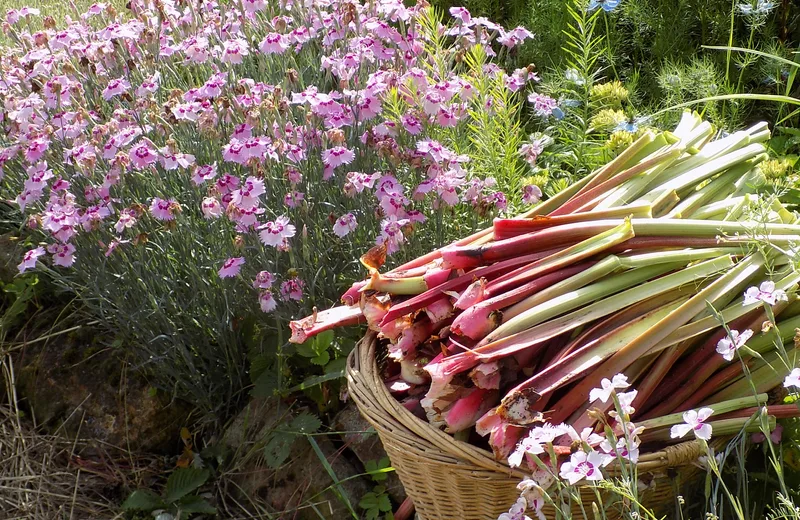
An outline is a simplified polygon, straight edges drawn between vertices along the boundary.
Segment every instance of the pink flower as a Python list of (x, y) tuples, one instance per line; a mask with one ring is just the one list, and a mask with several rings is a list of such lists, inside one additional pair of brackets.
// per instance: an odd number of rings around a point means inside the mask
[(411, 221), (408, 219), (399, 219), (393, 215), (385, 219), (381, 223), (381, 233), (376, 240), (376, 244), (385, 244), (387, 248), (387, 254), (391, 254), (399, 250), (400, 246), (403, 244), (404, 238), (402, 231), (403, 226), (408, 225)]
[(747, 329), (741, 333), (736, 330), (730, 330), (730, 334), (721, 339), (717, 344), (716, 351), (723, 356), (724, 359), (731, 362), (737, 350), (741, 348), (753, 335), (753, 330)]
[(615, 458), (618, 456), (624, 459), (629, 460), (634, 463), (638, 462), (639, 454), (639, 448), (640, 442), (637, 438), (633, 437), (629, 441), (624, 437), (620, 437), (617, 441), (616, 445), (612, 446), (611, 442), (607, 439), (603, 440), (600, 446), (605, 452)]
[(422, 100), (423, 108), (426, 114), (431, 115), (435, 115), (439, 110), (441, 105), (444, 100), (442, 96), (435, 90), (431, 89), (424, 95)]
[(696, 411), (692, 410), (684, 412), (683, 417), (685, 423), (672, 426), (670, 432), (671, 438), (683, 438), (689, 431), (693, 431), (696, 437), (707, 441), (710, 440), (712, 433), (712, 425), (704, 423), (713, 413), (712, 408), (702, 408)]
[(289, 219), (285, 215), (277, 218), (274, 222), (268, 222), (259, 228), (260, 232), (259, 235), (261, 240), (264, 245), (269, 245), (275, 247), (281, 246), (287, 239), (293, 237), (296, 232), (295, 226), (289, 223)]
[(271, 54), (283, 54), (288, 48), (290, 44), (286, 36), (278, 33), (273, 32), (267, 34), (261, 42), (259, 46), (261, 52), (268, 55)]
[(229, 174), (225, 174), (220, 178), (216, 181), (216, 187), (223, 196), (232, 192), (238, 188), (240, 180), (238, 177), (233, 176)]
[(115, 225), (115, 229), (118, 234), (122, 233), (124, 229), (128, 229), (133, 227), (137, 222), (136, 213), (134, 210), (125, 208), (121, 211), (119, 219)]
[(265, 270), (258, 273), (253, 283), (253, 287), (257, 289), (267, 289), (271, 287), (275, 280), (275, 278), (273, 274)]
[(601, 388), (591, 389), (589, 397), (589, 402), (593, 402), (599, 399), (604, 403), (608, 401), (612, 393), (615, 393), (616, 389), (623, 389), (628, 387), (627, 377), (623, 374), (617, 374), (610, 380), (604, 377), (601, 382)]
[(163, 199), (156, 197), (152, 201), (149, 209), (154, 218), (163, 221), (170, 221), (174, 220), (175, 216), (180, 210), (180, 205), (175, 199)]
[(135, 168), (142, 169), (153, 164), (158, 160), (158, 155), (150, 148), (146, 142), (141, 142), (129, 151), (129, 157)]
[(246, 12), (249, 14), (253, 14), (257, 12), (265, 9), (267, 4), (265, 0), (243, 0), (243, 4)]
[(744, 300), (743, 305), (749, 305), (761, 301), (770, 305), (773, 306), (779, 301), (788, 301), (788, 297), (784, 290), (776, 289), (774, 281), (766, 281), (761, 283), (759, 287), (750, 287), (744, 294)]
[(569, 432), (568, 427), (563, 424), (557, 425), (553, 425), (549, 423), (545, 423), (544, 425), (531, 428), (527, 436), (518, 443), (514, 451), (508, 457), (508, 462), (511, 467), (516, 467), (520, 466), (525, 455), (530, 453), (536, 455), (545, 453), (545, 444), (551, 443), (558, 437)]
[(450, 7), (449, 12), (453, 18), (459, 21), (463, 24), (468, 25), (472, 25), (472, 18), (470, 12), (464, 7)]
[(274, 298), (271, 291), (266, 290), (259, 293), (259, 302), (261, 310), (265, 313), (269, 313), (276, 309), (277, 303)]
[(162, 166), (165, 170), (174, 170), (180, 168), (187, 168), (194, 164), (195, 159), (194, 155), (181, 153), (174, 154), (166, 148), (160, 150), (161, 155), (159, 160)]
[(135, 93), (137, 97), (145, 97), (149, 94), (153, 93), (157, 91), (160, 84), (160, 74), (157, 70), (151, 77), (144, 80), (136, 90)]
[(501, 34), (497, 39), (497, 41), (508, 48), (512, 48), (523, 43), (525, 39), (531, 39), (535, 36), (523, 27), (517, 27), (514, 29), (507, 32), (501, 30)]
[(403, 126), (408, 133), (412, 135), (419, 135), (422, 131), (422, 126), (418, 119), (413, 116), (409, 115), (402, 115), (401, 118), (401, 122)]
[(45, 249), (42, 247), (37, 247), (37, 248), (30, 250), (26, 252), (21, 263), (18, 266), (19, 273), (23, 273), (27, 270), (35, 267), (37, 259), (45, 254)]
[(221, 204), (217, 198), (213, 197), (205, 197), (201, 204), (201, 210), (203, 214), (206, 219), (211, 219), (220, 217), (223, 213), (223, 209)]
[(284, 197), (284, 203), (287, 207), (294, 208), (298, 207), (304, 199), (304, 193), (296, 191), (291, 191), (286, 193)]
[(536, 165), (536, 162), (539, 156), (544, 150), (545, 146), (551, 141), (547, 136), (541, 136), (530, 141), (522, 145), (519, 150), (520, 154), (532, 167)]
[(247, 150), (245, 146), (245, 142), (237, 139), (231, 139), (230, 143), (223, 147), (223, 159), (230, 162), (234, 162), (239, 164), (243, 164), (248, 160)]
[(534, 204), (540, 201), (542, 196), (542, 191), (538, 186), (534, 185), (525, 185), (522, 190), (523, 192), (522, 199), (524, 204)]
[(42, 158), (49, 147), (50, 141), (44, 138), (32, 140), (28, 145), (25, 151), (25, 159), (30, 163), (34, 163), (38, 161)]
[(528, 97), (528, 101), (533, 104), (535, 113), (541, 117), (546, 117), (551, 115), (557, 106), (556, 100), (548, 96), (533, 92)]
[(226, 278), (233, 277), (239, 274), (242, 265), (245, 264), (245, 259), (242, 257), (233, 257), (227, 259), (219, 270), (218, 273), (221, 278)]
[(347, 213), (337, 219), (333, 227), (334, 233), (341, 238), (345, 236), (356, 229), (357, 225), (355, 216), (351, 213)]
[(453, 107), (452, 106), (448, 107), (442, 106), (436, 116), (436, 120), (439, 125), (446, 128), (451, 127), (457, 126), (459, 119)]
[(280, 289), (282, 297), (298, 301), (302, 299), (303, 294), (304, 282), (298, 278), (293, 278), (282, 283)]
[(578, 451), (572, 454), (569, 461), (564, 462), (561, 466), (560, 471), (560, 476), (572, 485), (584, 479), (591, 481), (598, 481), (604, 479), (600, 469), (607, 464), (609, 456), (598, 452), (592, 449), (588, 454), (583, 451)]
[[(777, 423), (774, 429), (769, 436), (771, 442), (775, 444), (780, 444), (782, 438), (783, 426)], [(751, 442), (756, 443), (761, 443), (765, 441), (767, 437), (765, 436), (763, 432), (757, 432), (752, 434), (751, 438)]]
[(119, 78), (110, 81), (107, 86), (102, 93), (103, 98), (107, 101), (114, 97), (122, 94), (126, 92), (130, 89), (130, 84), (127, 80), (123, 78)]
[(203, 183), (216, 177), (217, 174), (216, 163), (212, 163), (214, 164), (208, 165), (196, 166), (192, 176), (192, 180), (195, 185), (199, 186), (203, 184)]
[(223, 63), (240, 64), (243, 62), (243, 57), (249, 54), (249, 47), (247, 41), (241, 38), (236, 38), (234, 39), (223, 41), (223, 51), (220, 59)]
[(335, 168), (341, 165), (351, 163), (354, 159), (354, 152), (344, 147), (338, 146), (322, 151), (322, 158), (324, 165), (333, 168)]
[(74, 264), (75, 258), (74, 260), (73, 254), (75, 251), (75, 247), (71, 244), (52, 244), (47, 247), (47, 251), (53, 255), (53, 264), (64, 267), (68, 267)]
[(247, 210), (258, 206), (259, 202), (259, 197), (265, 193), (264, 181), (254, 176), (249, 176), (241, 186), (241, 188), (233, 193), (232, 201), (238, 208)]
[(515, 504), (510, 508), (508, 512), (500, 514), (497, 520), (532, 520), (525, 513), (527, 507), (527, 503), (525, 499), (521, 497), (517, 499)]
[(784, 387), (788, 388), (793, 387), (800, 389), (800, 368), (794, 368), (787, 376), (784, 381)]

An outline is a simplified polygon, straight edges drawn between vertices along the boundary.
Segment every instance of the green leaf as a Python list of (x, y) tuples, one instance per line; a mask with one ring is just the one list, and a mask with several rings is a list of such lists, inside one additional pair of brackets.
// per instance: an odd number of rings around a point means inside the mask
[(306, 439), (308, 440), (321, 463), (330, 477), (334, 481), (333, 490), (339, 499), (348, 509), (353, 519), (358, 520), (358, 516), (353, 508), (348, 496), (346, 492), (342, 486), (338, 477), (313, 436), (307, 436)]
[(251, 397), (264, 398), (273, 396), (280, 386), (280, 381), (277, 374), (270, 370), (265, 370), (256, 380), (251, 391)]
[(147, 489), (135, 490), (125, 501), (121, 506), (123, 510), (128, 511), (138, 510), (141, 511), (150, 511), (166, 507), (165, 502), (154, 491)]
[(318, 356), (316, 349), (316, 342), (312, 341), (307, 341), (306, 343), (300, 344), (295, 345), (296, 350), (299, 355), (305, 357), (310, 358)]
[[(291, 393), (298, 391), (307, 389), (315, 386), (327, 381), (342, 378), (345, 374), (344, 370), (336, 372), (327, 373), (325, 375), (310, 377), (301, 383), (289, 389), (288, 392)], [(327, 365), (330, 366), (338, 360), (335, 360)], [(327, 372), (327, 366), (325, 371)]]
[(260, 354), (253, 357), (250, 362), (250, 368), (249, 373), (252, 383), (256, 383), (258, 379), (269, 367), (271, 363), (270, 359), (266, 355)]
[(332, 344), (334, 337), (334, 332), (330, 329), (320, 333), (314, 337), (314, 341), (315, 349), (318, 352), (325, 350)]
[(315, 357), (311, 359), (311, 362), (316, 365), (322, 366), (328, 363), (330, 356), (327, 350), (323, 350)]
[(299, 415), (292, 420), (290, 428), (294, 431), (301, 434), (311, 434), (317, 432), (321, 426), (321, 422), (319, 418), (309, 413), (305, 412)]
[(283, 465), (290, 455), (292, 445), (296, 439), (296, 435), (292, 433), (279, 431), (274, 431), (269, 434), (268, 439), (264, 448), (264, 453), (265, 461), (270, 468), (275, 469)]
[(170, 504), (193, 492), (205, 483), (209, 476), (209, 471), (192, 468), (179, 468), (172, 473), (167, 482), (165, 490), (165, 501)]
[(336, 374), (337, 377), (343, 377), (338, 374), (344, 374), (346, 368), (347, 358), (345, 357), (341, 357), (331, 361), (325, 366), (324, 371), (326, 375), (331, 374)]
[(180, 500), (178, 504), (178, 509), (182, 512), (187, 514), (216, 514), (216, 509), (205, 499), (196, 495), (189, 495)]

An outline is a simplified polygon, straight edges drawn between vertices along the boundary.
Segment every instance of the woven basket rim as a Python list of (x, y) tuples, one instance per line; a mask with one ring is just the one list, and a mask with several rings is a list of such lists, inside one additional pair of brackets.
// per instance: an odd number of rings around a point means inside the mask
[[(504, 462), (496, 460), (491, 452), (468, 443), (458, 440), (417, 417), (398, 402), (389, 392), (378, 370), (376, 352), (378, 341), (377, 335), (370, 330), (357, 344), (347, 359), (346, 371), (349, 392), (357, 402), (359, 409), (373, 425), (377, 422), (397, 436), (402, 437), (404, 442), (429, 453), (439, 450), (457, 463), (468, 462), (483, 470), (487, 470), (522, 479), (529, 477), (526, 472), (509, 466)], [(641, 454), (637, 463), (637, 470), (653, 472), (686, 465), (693, 463), (706, 451), (698, 440), (690, 440), (653, 452)], [(613, 465), (608, 468), (613, 472)]]

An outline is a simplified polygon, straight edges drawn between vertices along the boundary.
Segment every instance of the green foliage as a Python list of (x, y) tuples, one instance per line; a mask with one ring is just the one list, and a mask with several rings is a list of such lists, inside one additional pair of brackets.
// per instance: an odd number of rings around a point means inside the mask
[(321, 422), (319, 418), (306, 412), (299, 414), (279, 429), (274, 430), (268, 434), (265, 440), (264, 453), (265, 461), (268, 467), (275, 469), (283, 465), (290, 456), (292, 447), (298, 438), (312, 434), (318, 431), (321, 426)]
[(24, 316), (36, 294), (39, 279), (37, 275), (33, 274), (17, 277), (10, 283), (6, 283), (0, 282), (0, 312), (0, 345), (10, 329), (18, 323), (20, 319)]
[(152, 490), (142, 489), (134, 491), (125, 501), (122, 505), (122, 510), (132, 512), (137, 511), (154, 513), (167, 513), (180, 518), (187, 518), (195, 514), (216, 514), (216, 510), (206, 499), (195, 492), (207, 481), (210, 475), (208, 470), (192, 468), (179, 468), (174, 471), (167, 480), (163, 495), (160, 496)]
[(392, 504), (384, 486), (379, 485), (374, 487), (373, 491), (365, 493), (359, 503), (359, 507), (365, 510), (363, 518), (367, 520), (376, 520), (380, 519), (389, 520), (393, 520), (392, 508)]

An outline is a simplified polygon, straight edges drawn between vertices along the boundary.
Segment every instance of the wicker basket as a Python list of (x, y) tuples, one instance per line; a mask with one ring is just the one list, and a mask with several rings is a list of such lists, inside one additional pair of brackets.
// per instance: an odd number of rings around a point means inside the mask
[[(516, 486), (525, 473), (499, 462), (487, 451), (457, 440), (416, 417), (392, 397), (381, 378), (377, 363), (378, 343), (374, 334), (370, 334), (361, 340), (349, 357), (347, 369), (348, 389), (360, 412), (375, 428), (397, 473), (422, 520), (495, 520), (515, 502), (519, 495)], [(663, 513), (672, 506), (682, 487), (695, 480), (701, 470), (694, 463), (702, 453), (700, 443), (689, 441), (652, 453), (641, 455), (638, 463), (639, 479), (650, 484), (640, 496), (643, 505)], [(598, 501), (593, 488), (583, 487), (581, 493), (584, 506)], [(554, 510), (543, 510), (547, 518), (555, 518)], [(583, 513), (575, 509), (574, 518), (583, 518)]]

